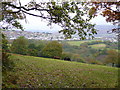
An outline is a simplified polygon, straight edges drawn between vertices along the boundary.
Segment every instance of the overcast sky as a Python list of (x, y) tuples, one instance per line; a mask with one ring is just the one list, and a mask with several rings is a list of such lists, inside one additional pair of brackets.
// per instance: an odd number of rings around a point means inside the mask
[[(25, 31), (33, 31), (48, 32), (55, 32), (56, 30), (56, 32), (62, 29), (61, 27), (56, 24), (54, 24), (51, 26), (47, 26), (48, 22), (44, 20), (41, 20), (41, 18), (36, 17), (28, 15), (27, 16), (27, 22), (28, 20), (27, 24), (25, 21), (20, 21), (23, 26), (25, 29)], [(111, 23), (107, 23), (104, 17), (100, 15), (98, 16), (90, 21), (92, 22), (90, 23), (93, 23), (97, 25), (113, 25)]]
[[(25, 21), (20, 21), (23, 26), (25, 29), (25, 31), (33, 31), (48, 32), (55, 32), (56, 30), (56, 32), (62, 29), (61, 27), (56, 24), (54, 24), (51, 26), (47, 26), (48, 22), (44, 20), (42, 22), (40, 18), (29, 15), (27, 15), (27, 22), (28, 20), (27, 24)], [(91, 23), (93, 23), (99, 25), (113, 25), (111, 23), (107, 23), (104, 17), (100, 15), (96, 17), (97, 18), (92, 19)], [(29, 0), (21, 0), (23, 6), (24, 5), (28, 3), (28, 1), (31, 1)], [(37, 12), (32, 12), (35, 13)]]

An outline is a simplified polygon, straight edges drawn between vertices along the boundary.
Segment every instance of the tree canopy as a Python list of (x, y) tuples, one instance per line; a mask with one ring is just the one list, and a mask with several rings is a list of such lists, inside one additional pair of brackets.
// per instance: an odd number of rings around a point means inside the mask
[[(97, 1), (91, 2), (54, 2), (37, 2), (33, 0), (28, 3), (29, 4), (23, 5), (21, 4), (20, 0), (18, 1), (14, 0), (16, 1), (10, 2), (2, 2), (2, 17), (1, 21), (8, 24), (6, 27), (1, 26), (1, 28), (8, 28), (15, 27), (19, 29), (23, 29), (22, 25), (18, 22), (18, 19), (26, 19), (26, 14), (27, 14), (45, 19), (49, 22), (48, 25), (50, 25), (54, 23), (60, 25), (63, 29), (58, 32), (65, 34), (66, 38), (71, 38), (71, 36), (77, 33), (80, 37), (80, 39), (85, 39), (87, 35), (88, 36), (93, 37), (93, 35), (97, 33), (95, 28), (94, 27), (95, 25), (90, 23), (90, 20), (96, 16), (100, 10), (102, 11), (101, 14), (102, 15), (105, 17), (107, 22), (113, 22), (113, 24), (119, 24), (120, 17), (120, 12), (119, 8), (120, 2), (101, 2)], [(38, 14), (34, 14), (29, 11), (35, 11), (40, 13)], [(115, 29), (112, 31), (116, 31), (119, 29)]]
[(119, 64), (119, 61), (117, 60), (120, 60), (119, 52), (118, 52), (115, 50), (108, 50), (107, 53), (108, 54), (105, 59), (105, 63), (112, 63), (114, 67), (114, 64), (117, 64), (115, 65)]
[[(92, 2), (94, 3), (90, 4), (94, 6), (91, 8), (93, 12), (97, 12), (93, 14), (97, 15), (98, 13), (99, 11), (100, 13), (103, 17), (105, 17), (107, 22), (110, 22), (114, 25), (120, 26), (120, 0), (119, 2), (115, 1), (114, 2), (113, 1), (109, 2)], [(119, 33), (120, 29), (120, 27), (119, 27), (115, 29), (110, 30), (113, 32)]]
[(61, 57), (62, 53), (62, 44), (58, 43), (60, 42), (54, 41), (52, 41), (48, 43), (40, 52), (41, 56), (46, 57), (53, 58), (55, 56)]
[(13, 41), (12, 45), (11, 50), (13, 53), (22, 54), (24, 55), (27, 54), (28, 41), (25, 37), (21, 36), (22, 37), (19, 37)]

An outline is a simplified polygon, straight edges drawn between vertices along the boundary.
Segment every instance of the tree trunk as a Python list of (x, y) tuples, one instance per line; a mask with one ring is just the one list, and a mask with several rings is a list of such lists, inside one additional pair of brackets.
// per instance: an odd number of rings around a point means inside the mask
[(114, 67), (114, 63), (112, 63), (112, 67)]

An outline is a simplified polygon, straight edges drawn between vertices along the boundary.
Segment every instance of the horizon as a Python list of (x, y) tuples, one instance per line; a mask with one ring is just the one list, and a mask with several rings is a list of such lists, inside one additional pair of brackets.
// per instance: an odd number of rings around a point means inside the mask
[[(57, 24), (54, 24), (54, 23), (50, 26), (48, 26), (48, 21), (46, 20), (44, 20), (38, 17), (36, 17), (29, 15), (26, 14), (26, 21), (22, 20), (20, 20), (20, 22), (23, 26), (25, 31), (27, 31), (31, 30), (36, 32), (36, 30), (40, 32), (42, 31), (43, 32), (47, 32), (45, 31), (50, 32), (57, 32), (63, 29), (62, 28), (62, 27)], [(114, 25), (112, 23), (108, 22), (106, 22), (106, 18), (99, 14), (99, 15), (94, 18), (91, 19), (89, 23), (99, 25)], [(37, 14), (38, 13), (34, 11), (30, 12), (33, 13)]]
[[(60, 33), (58, 31), (60, 30), (54, 30), (54, 28), (52, 28), (50, 29), (46, 30), (48, 29), (43, 30), (41, 29), (42, 30), (38, 29), (24, 29), (24, 31), (33, 32), (39, 32), (52, 33)], [(95, 25), (95, 27), (98, 31), (98, 29), (101, 30), (102, 28), (106, 29), (105, 28), (107, 28), (107, 30), (109, 30), (118, 26), (114, 25)], [(22, 31), (19, 29), (12, 29), (16, 31)], [(109, 26), (111, 27), (98, 27), (100, 26)], [(52, 29), (52, 30), (51, 31), (51, 29)]]

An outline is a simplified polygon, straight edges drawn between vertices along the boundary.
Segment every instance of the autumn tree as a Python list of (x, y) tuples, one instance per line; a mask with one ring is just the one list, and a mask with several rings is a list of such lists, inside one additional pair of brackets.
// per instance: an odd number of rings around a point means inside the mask
[(109, 55), (106, 56), (105, 63), (109, 64), (109, 63), (113, 64), (111, 65), (114, 66), (118, 64), (118, 61), (120, 58), (117, 51), (115, 50), (108, 50), (107, 53)]
[(111, 33), (114, 32), (119, 33), (120, 29), (119, 25), (120, 27), (120, 22), (119, 24), (120, 20), (120, 1), (110, 0), (111, 1), (105, 0), (107, 1), (103, 0), (99, 0), (99, 1), (94, 0), (94, 2), (90, 3), (92, 6), (90, 13), (90, 15), (98, 16), (96, 15), (100, 14), (104, 17), (105, 17), (107, 22), (111, 22), (113, 25), (117, 25), (118, 27), (113, 29), (107, 32)]

